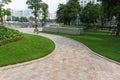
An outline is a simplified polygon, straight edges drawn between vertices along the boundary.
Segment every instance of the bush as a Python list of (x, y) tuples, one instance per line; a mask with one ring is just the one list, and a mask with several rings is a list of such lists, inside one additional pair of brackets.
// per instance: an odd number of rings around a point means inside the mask
[(5, 26), (0, 26), (0, 46), (4, 45), (5, 44), (19, 40), (23, 38), (22, 32), (21, 34), (18, 30), (16, 30), (12, 29), (4, 27)]

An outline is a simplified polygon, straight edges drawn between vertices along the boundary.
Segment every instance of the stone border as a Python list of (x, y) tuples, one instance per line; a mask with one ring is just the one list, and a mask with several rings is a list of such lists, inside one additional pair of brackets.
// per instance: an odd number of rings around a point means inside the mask
[[(40, 58), (33, 60), (19, 63), (5, 66), (1, 67), (0, 66), (0, 70), (6, 70), (10, 69), (15, 68), (26, 65), (30, 65), (30, 64), (38, 62), (46, 59), (53, 55), (56, 50), (56, 45), (55, 41), (54, 41), (49, 38), (47, 39), (49, 39), (54, 42), (55, 47), (53, 51), (49, 54), (41, 58)], [(48, 38), (44, 36), (43, 36), (42, 37)], [(37, 34), (32, 34), (35, 35)], [(40, 36), (42, 35), (37, 35)]]
[(65, 34), (63, 33), (68, 34), (79, 35), (83, 33), (84, 32), (83, 28), (76, 28), (62, 27), (43, 27), (42, 30), (44, 32), (50, 32), (61, 33)]

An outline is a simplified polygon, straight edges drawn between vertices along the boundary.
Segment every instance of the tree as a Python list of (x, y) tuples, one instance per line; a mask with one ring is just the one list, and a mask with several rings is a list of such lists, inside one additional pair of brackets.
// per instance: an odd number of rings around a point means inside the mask
[(62, 4), (59, 4), (58, 9), (56, 13), (57, 15), (56, 14), (57, 19), (56, 19), (58, 23), (63, 23), (64, 21), (64, 6), (66, 5)]
[(11, 17), (8, 16), (6, 20), (9, 21), (11, 21)]
[(29, 19), (30, 21), (34, 21), (34, 17), (32, 16), (30, 16)]
[(117, 25), (116, 36), (119, 36), (120, 32), (120, 0), (99, 0), (102, 1), (102, 6), (103, 4), (104, 11), (108, 16), (110, 18), (114, 16), (116, 16), (118, 23)]
[(42, 1), (40, 0), (27, 0), (26, 4), (29, 6), (27, 7), (33, 10), (33, 12), (35, 19), (35, 27), (38, 31), (37, 26), (38, 28), (38, 20), (39, 14), (41, 11), (41, 5)]
[(86, 4), (88, 5), (84, 7), (81, 13), (81, 14), (80, 18), (82, 22), (87, 23), (88, 26), (90, 26), (91, 22), (96, 29), (95, 23), (98, 18), (99, 18), (100, 14), (100, 5), (98, 4), (94, 4), (90, 2), (91, 3)]
[(104, 27), (106, 22), (109, 21), (109, 18), (108, 18), (106, 13), (104, 13), (102, 5), (100, 5), (100, 9), (99, 13), (100, 13), (99, 19), (101, 22), (101, 30), (103, 30), (103, 26)]
[(10, 3), (12, 1), (10, 0), (1, 0), (0, 3), (0, 24), (3, 24), (3, 17), (7, 15), (9, 16), (11, 14), (9, 10), (5, 9), (4, 8), (5, 5)]
[(48, 5), (46, 3), (42, 3), (41, 5), (42, 9), (42, 25), (45, 25), (46, 23), (47, 18), (48, 14)]
[(78, 1), (79, 0), (69, 0), (67, 4), (63, 5), (65, 4), (59, 4), (57, 12), (57, 22), (64, 22), (64, 24), (69, 24), (70, 26), (71, 22), (73, 24), (77, 18), (79, 14), (79, 12), (81, 8), (80, 9), (80, 5)]
[[(20, 17), (19, 21), (22, 22), (28, 22), (28, 19), (25, 17)], [(17, 18), (16, 17), (16, 19), (17, 19)]]
[[(80, 5), (78, 1), (79, 0), (69, 0), (67, 4), (65, 5), (64, 10), (64, 16), (65, 20), (64, 18), (65, 24), (71, 24), (71, 22), (73, 22), (76, 20), (79, 14), (79, 12), (81, 8), (80, 9)], [(72, 23), (72, 24), (73, 24), (74, 23)]]
[(15, 21), (20, 21), (20, 19), (21, 18), (17, 17), (16, 16)]

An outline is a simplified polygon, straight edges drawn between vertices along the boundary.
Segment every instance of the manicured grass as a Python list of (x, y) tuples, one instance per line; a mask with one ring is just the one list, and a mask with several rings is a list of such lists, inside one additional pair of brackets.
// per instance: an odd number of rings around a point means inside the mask
[(104, 56), (116, 61), (120, 62), (120, 37), (119, 37), (108, 35), (108, 33), (99, 32), (93, 31), (86, 31), (84, 34), (79, 36), (65, 35), (64, 36), (71, 38), (83, 43), (84, 44), (97, 53)]
[(13, 64), (18, 63), (19, 63), (35, 59), (43, 57), (51, 53), (53, 50), (55, 46), (53, 42), (50, 40), (46, 38), (39, 36), (34, 35), (24, 34), (24, 38), (21, 40), (16, 42), (10, 43), (0, 47), (0, 66), (4, 66)]
[(53, 27), (51, 26), (55, 27), (53, 26), (58, 27), (63, 27), (76, 28), (81, 28), (86, 29), (86, 26), (73, 25), (69, 25), (59, 24), (52, 24), (49, 26)]
[(78, 41), (81, 42), (87, 46), (95, 52), (99, 54), (109, 58), (116, 61), (120, 62), (120, 36), (118, 37), (112, 35), (111, 37), (110, 33), (103, 32), (93, 31), (85, 31), (84, 34), (77, 36), (74, 35), (60, 34), (59, 35), (67, 37)]

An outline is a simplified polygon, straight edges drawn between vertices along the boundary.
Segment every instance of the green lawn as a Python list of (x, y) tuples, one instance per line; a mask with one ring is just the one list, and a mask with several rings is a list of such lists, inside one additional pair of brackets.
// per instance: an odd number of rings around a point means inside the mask
[(95, 52), (99, 54), (109, 58), (116, 61), (120, 62), (120, 36), (118, 37), (109, 35), (111, 34), (109, 33), (94, 31), (85, 31), (84, 34), (78, 36), (65, 34), (59, 34), (59, 35), (67, 37), (78, 41), (81, 42), (87, 46)]
[(81, 28), (86, 29), (86, 26), (73, 25), (69, 25), (59, 24), (52, 24), (49, 26), (54, 27), (63, 27), (76, 28)]
[(50, 40), (46, 38), (39, 36), (34, 35), (24, 34), (24, 38), (21, 40), (16, 42), (10, 43), (0, 47), (0, 66), (4, 66), (13, 64), (18, 63), (19, 63), (35, 59), (43, 57), (51, 53), (53, 50), (55, 46), (53, 42)]

